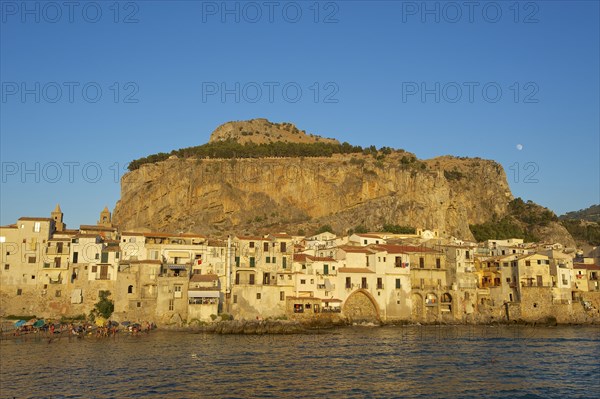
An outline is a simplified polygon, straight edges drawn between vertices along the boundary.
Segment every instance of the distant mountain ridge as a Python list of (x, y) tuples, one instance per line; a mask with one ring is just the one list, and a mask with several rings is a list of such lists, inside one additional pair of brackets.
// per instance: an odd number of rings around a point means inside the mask
[(595, 205), (591, 205), (590, 207), (576, 211), (567, 212), (559, 217), (562, 220), (583, 220), (591, 222), (600, 222), (600, 203)]

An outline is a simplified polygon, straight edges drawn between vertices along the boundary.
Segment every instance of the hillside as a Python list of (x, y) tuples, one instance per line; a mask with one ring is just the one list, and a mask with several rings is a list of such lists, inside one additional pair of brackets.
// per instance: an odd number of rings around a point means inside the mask
[(560, 220), (582, 220), (590, 222), (600, 222), (600, 204), (595, 205), (591, 205), (590, 207), (577, 211), (572, 211), (560, 216)]
[[(308, 135), (285, 124), (276, 124), (263, 119), (244, 122), (230, 122), (216, 128), (208, 144), (150, 156), (134, 161), (121, 182), (121, 198), (114, 211), (114, 221), (125, 229), (141, 227), (167, 231), (194, 231), (210, 234), (245, 233), (315, 231), (320, 226), (329, 225), (339, 234), (360, 226), (374, 231), (388, 225), (432, 228), (463, 238), (473, 238), (469, 225), (482, 224), (507, 215), (512, 197), (503, 168), (497, 162), (475, 158), (440, 157), (428, 160), (419, 160), (409, 152), (389, 148), (361, 147)], [(265, 141), (265, 137), (272, 137), (275, 127), (289, 129), (292, 135), (275, 136), (273, 141)], [(548, 233), (557, 237), (568, 234), (561, 225), (558, 232), (554, 231)], [(254, 130), (253, 134), (243, 134), (250, 125)]]
[(560, 216), (561, 223), (569, 232), (580, 246), (590, 245), (595, 246), (600, 246), (600, 205), (593, 205), (588, 208), (577, 211), (572, 211)]

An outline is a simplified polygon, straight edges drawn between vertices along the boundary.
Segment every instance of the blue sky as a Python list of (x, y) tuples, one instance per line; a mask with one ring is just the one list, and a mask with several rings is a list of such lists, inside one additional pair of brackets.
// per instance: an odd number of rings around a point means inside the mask
[(514, 195), (540, 203), (560, 214), (600, 202), (599, 5), (598, 1), (476, 2), (467, 7), (464, 2), (359, 1), (315, 2), (214, 2), (186, 1), (80, 2), (71, 9), (62, 2), (0, 1), (0, 156), (2, 164), (0, 224), (13, 223), (19, 216), (46, 216), (60, 202), (69, 227), (95, 222), (105, 204), (112, 210), (120, 194), (118, 179), (129, 161), (153, 153), (205, 143), (213, 129), (225, 121), (264, 117), (276, 122), (289, 121), (301, 129), (356, 144), (403, 148), (424, 159), (447, 154), (497, 160), (505, 169)]

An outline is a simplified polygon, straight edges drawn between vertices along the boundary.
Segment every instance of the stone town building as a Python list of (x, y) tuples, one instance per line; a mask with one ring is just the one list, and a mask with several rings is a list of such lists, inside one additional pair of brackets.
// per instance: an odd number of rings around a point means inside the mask
[(0, 227), (1, 266), (0, 271), (0, 315), (41, 315), (54, 318), (89, 314), (102, 291), (110, 291), (115, 307), (113, 320), (154, 321), (162, 325), (209, 321), (225, 311), (237, 318), (289, 317), (294, 318), (332, 318), (340, 316), (350, 320), (477, 321), (502, 320), (518, 318), (531, 319), (554, 315), (560, 320), (590, 321), (600, 318), (599, 266), (589, 263), (573, 262), (570, 255), (554, 248), (539, 248), (537, 253), (531, 252), (533, 247), (514, 240), (490, 242), (481, 247), (451, 239), (418, 237), (426, 246), (405, 245), (402, 240), (412, 241), (415, 237), (390, 239), (384, 234), (355, 235), (358, 241), (343, 242), (329, 234), (305, 241), (280, 232), (261, 236), (238, 236), (225, 240), (210, 239), (198, 233), (121, 232), (112, 224), (108, 210), (104, 208), (97, 225), (82, 225), (76, 230), (66, 229), (61, 209), (58, 205), (50, 214), (51, 218), (21, 217), (15, 224)]

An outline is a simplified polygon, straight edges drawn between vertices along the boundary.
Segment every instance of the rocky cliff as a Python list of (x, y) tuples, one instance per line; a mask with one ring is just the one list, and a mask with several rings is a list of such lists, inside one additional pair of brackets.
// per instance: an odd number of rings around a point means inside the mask
[(319, 142), (328, 143), (339, 144), (338, 140), (330, 138), (326, 138), (312, 134), (308, 134), (304, 131), (298, 129), (293, 123), (274, 123), (262, 118), (245, 121), (240, 121), (228, 122), (221, 125), (212, 133), (209, 142), (214, 142), (228, 140), (234, 140), (242, 144), (245, 144), (250, 142), (260, 144), (274, 142), (305, 143), (315, 143)]
[[(206, 234), (287, 231), (294, 234), (300, 230), (310, 233), (319, 226), (329, 224), (339, 233), (359, 225), (378, 230), (384, 223), (436, 229), (463, 238), (472, 238), (469, 225), (490, 220), (493, 215), (504, 215), (512, 197), (503, 168), (494, 161), (443, 157), (422, 161), (403, 151), (388, 151), (385, 155), (365, 154), (335, 154), (331, 157), (218, 159), (170, 158), (161, 162), (146, 163), (122, 177), (121, 197), (114, 212), (114, 222), (124, 229), (144, 228), (153, 230), (202, 232)], [(210, 141), (256, 137), (257, 126), (253, 126), (255, 133), (251, 136), (230, 123), (218, 128)]]

